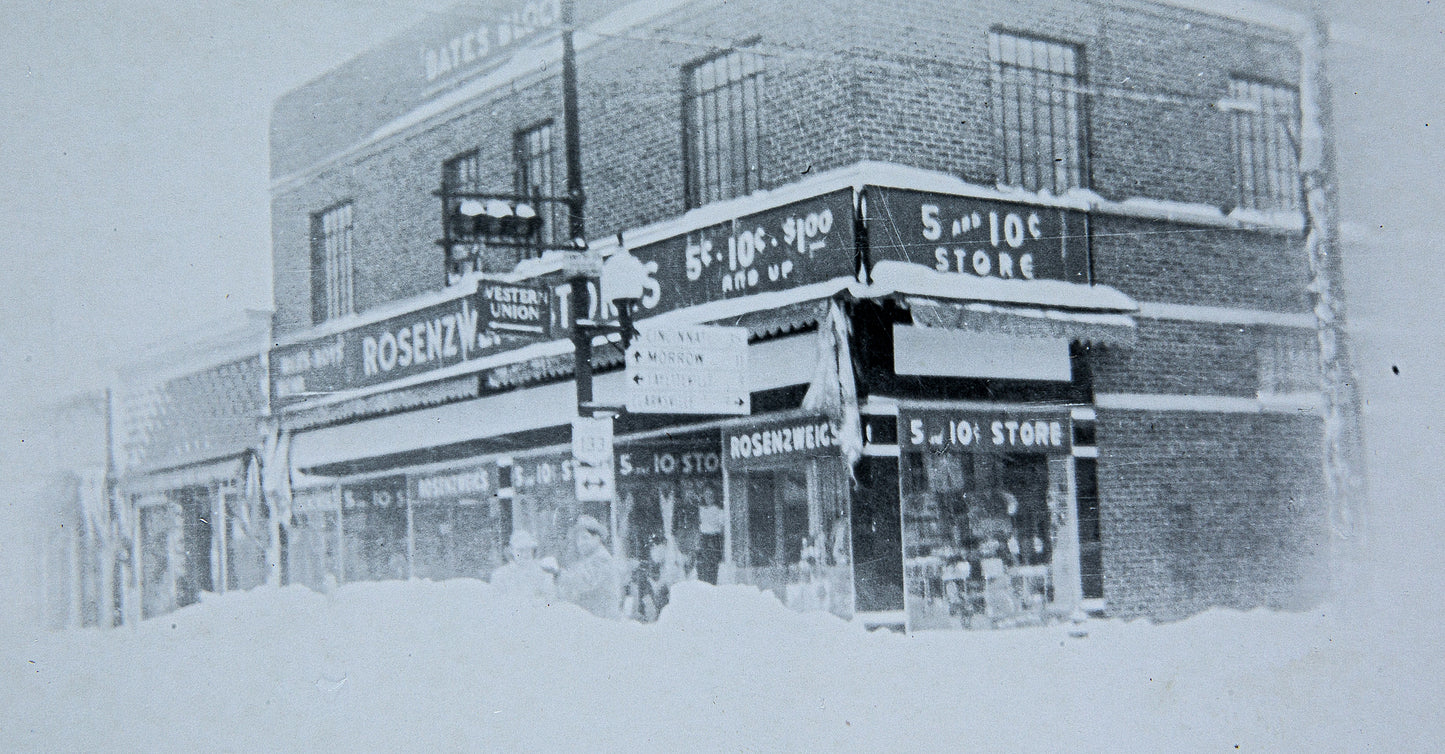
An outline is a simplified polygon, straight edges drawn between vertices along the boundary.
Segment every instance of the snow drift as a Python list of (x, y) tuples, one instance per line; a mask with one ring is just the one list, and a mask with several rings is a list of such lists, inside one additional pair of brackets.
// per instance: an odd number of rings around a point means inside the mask
[(566, 604), (513, 604), (478, 580), (354, 583), (322, 595), (298, 586), (223, 595), (133, 627), (45, 635), (11, 643), (1, 655), (0, 748), (7, 750), (311, 751), (315, 750), (534, 751), (587, 749), (608, 751), (1057, 750), (1177, 749), (1196, 750), (1355, 750), (1383, 740), (1423, 743), (1437, 736), (1427, 698), (1412, 707), (1377, 691), (1400, 673), (1328, 615), (1214, 611), (1173, 625), (1103, 621), (993, 632), (872, 633), (828, 614), (795, 614), (756, 588), (680, 584), (657, 624), (609, 623)]

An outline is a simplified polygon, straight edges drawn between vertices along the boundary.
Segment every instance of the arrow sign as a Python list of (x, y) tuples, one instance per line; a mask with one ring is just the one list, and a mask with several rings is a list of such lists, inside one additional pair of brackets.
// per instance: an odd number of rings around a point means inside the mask
[(747, 381), (747, 329), (738, 327), (697, 326), (693, 327), (654, 328), (641, 330), (629, 349), (626, 361), (627, 392), (625, 400), (627, 411), (637, 413), (720, 414), (746, 415), (750, 413), (750, 397)]
[(572, 453), (574, 464), (575, 493), (579, 501), (611, 501), (615, 495), (614, 449), (613, 421), (610, 417), (577, 417), (572, 422)]

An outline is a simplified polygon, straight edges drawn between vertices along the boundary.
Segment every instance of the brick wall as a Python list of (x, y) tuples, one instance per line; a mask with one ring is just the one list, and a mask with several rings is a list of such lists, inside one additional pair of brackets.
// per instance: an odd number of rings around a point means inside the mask
[[(1298, 56), (1281, 33), (1149, 3), (1081, 0), (988, 0), (984, 2), (824, 0), (793, 7), (764, 0), (696, 3), (650, 25), (604, 41), (579, 55), (579, 93), (589, 238), (598, 238), (684, 213), (681, 69), (691, 61), (745, 42), (764, 60), (762, 183), (768, 188), (867, 158), (949, 173), (985, 186), (995, 183), (999, 160), (990, 101), (987, 43), (991, 27), (1025, 32), (1081, 45), (1088, 87), (1090, 187), (1108, 199), (1143, 197), (1232, 208), (1236, 189), (1228, 116), (1213, 107), (1236, 73), (1289, 84), (1297, 77)], [(1323, 591), (1319, 419), (1283, 415), (1155, 414), (1099, 410), (1100, 488), (1108, 603), (1117, 614), (1183, 615), (1209, 605), (1303, 605)], [(361, 310), (443, 286), (438, 189), (442, 160), (472, 148), (480, 152), (487, 189), (511, 191), (514, 131), (551, 118), (555, 126), (558, 181), (565, 175), (559, 81), (548, 71), (278, 187), (272, 198), (277, 331), (310, 326), (310, 214), (344, 200), (355, 201), (356, 305)], [(1143, 301), (1308, 312), (1306, 261), (1299, 236), (1095, 214), (1090, 224), (1095, 278)], [(1098, 349), (1092, 361), (1097, 391), (1252, 396), (1258, 388), (1259, 329), (1142, 319), (1136, 345)], [(321, 148), (291, 149), (286, 142), (352, 110), (342, 100), (366, 88), (370, 57), (279, 102), (273, 163), (293, 171)], [(381, 92), (364, 113), (371, 131), (403, 110)], [(620, 4), (618, 0), (583, 2), (583, 19)]]
[(1093, 348), (1091, 358), (1095, 391), (1101, 393), (1153, 393), (1244, 397), (1253, 398), (1258, 390), (1258, 349), (1261, 335), (1253, 328), (1230, 325), (1140, 319), (1137, 342), (1126, 346), (1106, 346)]
[[(766, 65), (762, 162), (765, 188), (862, 159), (883, 160), (951, 173), (988, 186), (995, 180), (997, 158), (989, 98), (988, 29), (998, 26), (1057, 38), (1083, 46), (1089, 83), (1099, 89), (1090, 102), (1093, 187), (1108, 198), (1143, 196), (1230, 207), (1235, 187), (1228, 119), (1209, 105), (1227, 92), (1228, 77), (1239, 70), (1275, 80), (1293, 81), (1297, 58), (1277, 34), (1177, 9), (1048, 0), (964, 4), (939, 1), (900, 3), (831, 0), (794, 8), (755, 0), (697, 5), (586, 50), (579, 60), (584, 179), (588, 197), (588, 232), (593, 239), (683, 212), (681, 66), (738, 42), (750, 42)], [(441, 160), (477, 146), (498, 190), (511, 190), (511, 136), (516, 129), (552, 117), (562, 140), (558, 81), (523, 81), (419, 133), (406, 133), (278, 190), (273, 198), (275, 292), (278, 327), (283, 331), (310, 325), (309, 215), (343, 199), (356, 201), (356, 303), (359, 310), (442, 286), (439, 201), (430, 194), (439, 185)], [(1143, 299), (1297, 311), (1306, 308), (1304, 261), (1298, 238), (1108, 217), (1094, 218), (1097, 279)], [(278, 102), (273, 135), (278, 162), (297, 163), (286, 142), (336, 116), (351, 117), (340, 101), (357, 94), (359, 78), (384, 84), (405, 47), (380, 62), (363, 58)], [(580, 13), (589, 18), (618, 3), (596, 0)], [(365, 116), (378, 124), (396, 108), (378, 105)], [(365, 74), (370, 64), (380, 67), (375, 81)]]
[(1303, 608), (1323, 600), (1328, 584), (1319, 419), (1312, 416), (1098, 411), (1098, 431), (1101, 453), (1098, 464), (1106, 600), (1112, 615), (1177, 618), (1214, 606)]
[(1120, 217), (1096, 215), (1091, 218), (1091, 250), (1095, 281), (1114, 287), (1141, 300), (1223, 307), (1251, 308), (1285, 312), (1308, 312), (1310, 305), (1306, 287), (1309, 281), (1308, 262), (1300, 235), (1202, 227)]

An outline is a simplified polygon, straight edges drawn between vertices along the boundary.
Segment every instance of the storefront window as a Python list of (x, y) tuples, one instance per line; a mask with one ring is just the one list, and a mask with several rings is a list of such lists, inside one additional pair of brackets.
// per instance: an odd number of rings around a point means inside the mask
[[(553, 556), (565, 568), (578, 558), (573, 531), (578, 517), (583, 514), (591, 516), (606, 526), (611, 526), (611, 506), (605, 502), (578, 502), (576, 495), (570, 453), (552, 453), (516, 458), (510, 472), (514, 490), (513, 515), (513, 530), (527, 530), (540, 542), (538, 557)], [(609, 537), (604, 544), (615, 555), (617, 549)]]
[(785, 604), (799, 610), (826, 610), (845, 617), (852, 616), (854, 605), (846, 467), (836, 445), (837, 426), (826, 418), (770, 419), (757, 425), (723, 433), (730, 526), (726, 568), (737, 582), (772, 590)]
[(637, 442), (620, 445), (617, 450), (617, 480), (619, 508), (619, 540), (624, 544), (618, 556), (627, 560), (630, 617), (651, 621), (667, 603), (671, 585), (692, 578), (716, 584), (723, 555), (724, 522), (721, 460), (718, 451), (718, 434), (713, 433), (683, 438), (671, 437), (664, 442)]
[(409, 498), (412, 506), (414, 561), (413, 572), (416, 577), (441, 580), (460, 577), (487, 578), (493, 570), (501, 565), (503, 548), (508, 532), (504, 532), (501, 502), (497, 496), (497, 472), (494, 463), (411, 476)]
[(408, 579), (410, 566), (408, 559), (406, 489), (404, 476), (389, 476), (342, 485), (342, 531), (344, 535), (344, 578), (348, 581)]
[[(1059, 606), (1061, 593), (1056, 592), (1069, 577), (1077, 579), (1077, 552), (1065, 529), (1072, 506), (1068, 501), (1070, 432), (1067, 413), (1012, 415), (995, 412), (900, 412), (900, 435), (904, 440), (901, 481), (906, 593), (909, 626), (914, 629), (955, 627), (980, 628), (1043, 622)], [(1073, 595), (1072, 587), (1061, 594)]]
[(224, 492), (227, 527), (227, 589), (250, 589), (265, 582), (267, 577), (266, 556), (270, 541), (269, 515), (266, 506), (262, 504), (258, 496), (246, 496), (234, 488)]
[(163, 499), (143, 498), (138, 502), (140, 513), (140, 531), (142, 618), (148, 618), (170, 612), (176, 608), (176, 584), (173, 566), (181, 557), (180, 507)]

